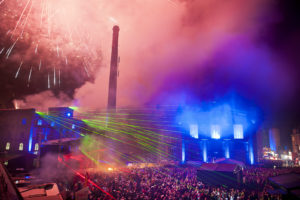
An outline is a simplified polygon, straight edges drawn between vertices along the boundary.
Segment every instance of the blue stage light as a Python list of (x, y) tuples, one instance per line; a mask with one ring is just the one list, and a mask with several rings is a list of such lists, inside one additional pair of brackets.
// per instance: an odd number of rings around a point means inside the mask
[(206, 141), (202, 141), (204, 142), (203, 145), (203, 162), (207, 162), (207, 152)]
[(219, 125), (211, 125), (211, 138), (214, 139), (220, 139), (221, 135), (221, 129)]
[(28, 151), (30, 152), (32, 148), (32, 144), (33, 134), (33, 130), (31, 127), (30, 132), (30, 133), (28, 145)]
[(243, 125), (239, 124), (234, 124), (233, 129), (234, 127), (234, 139), (243, 139), (244, 138), (243, 131)]
[(196, 124), (190, 124), (190, 136), (197, 139), (199, 138), (198, 133), (198, 125)]
[(183, 140), (182, 145), (182, 163), (186, 162), (185, 161), (185, 144)]

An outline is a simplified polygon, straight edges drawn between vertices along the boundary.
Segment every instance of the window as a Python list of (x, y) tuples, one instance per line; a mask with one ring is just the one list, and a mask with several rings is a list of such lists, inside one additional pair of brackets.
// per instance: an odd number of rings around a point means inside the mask
[(23, 151), (23, 143), (20, 143), (19, 146), (19, 151)]
[(36, 142), (34, 150), (37, 151), (39, 150), (39, 144), (37, 143)]
[(72, 124), (72, 129), (75, 129), (75, 124)]
[(51, 127), (54, 127), (55, 126), (55, 122), (52, 121), (51, 123)]
[(10, 143), (8, 141), (6, 144), (6, 148), (4, 149), (9, 150), (10, 148)]
[(214, 139), (220, 139), (221, 135), (221, 129), (219, 125), (211, 125), (211, 138)]
[(25, 125), (26, 125), (26, 118), (23, 118), (22, 120), (22, 124)]
[(42, 120), (40, 118), (37, 123), (37, 125), (41, 126), (42, 124)]
[(243, 139), (244, 138), (243, 133), (243, 126), (240, 124), (235, 124), (234, 127), (234, 139)]

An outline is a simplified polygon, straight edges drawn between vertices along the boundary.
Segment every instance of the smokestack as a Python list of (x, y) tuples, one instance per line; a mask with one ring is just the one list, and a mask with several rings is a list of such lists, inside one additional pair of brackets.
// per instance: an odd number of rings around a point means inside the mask
[(119, 30), (120, 30), (118, 26), (114, 26), (113, 29), (112, 49), (111, 58), (110, 72), (109, 83), (108, 99), (108, 103), (107, 108), (112, 111), (115, 111), (116, 107), (116, 103), (117, 87), (118, 66), (118, 44)]

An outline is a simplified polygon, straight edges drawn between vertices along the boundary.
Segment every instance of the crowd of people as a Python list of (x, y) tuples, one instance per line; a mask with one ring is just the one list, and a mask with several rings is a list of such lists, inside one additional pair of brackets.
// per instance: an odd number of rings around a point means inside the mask
[[(86, 173), (85, 181), (81, 176), (71, 180), (66, 178), (64, 180), (62, 177), (56, 181), (65, 200), (66, 199), (75, 199), (75, 193), (87, 185), (90, 191), (88, 195), (88, 199), (93, 200), (111, 199), (111, 195), (116, 199), (143, 199), (147, 200), (154, 199), (170, 200), (207, 199), (226, 199), (230, 200), (241, 199), (281, 199), (281, 194), (271, 194), (267, 192), (273, 188), (267, 182), (268, 177), (291, 172), (296, 169), (270, 169), (255, 167), (249, 167), (243, 171), (243, 184), (233, 188), (229, 188), (223, 183), (217, 186), (206, 185), (197, 179), (197, 167), (190, 167), (171, 166), (167, 167), (125, 168), (127, 169), (106, 172)], [(247, 187), (254, 184), (258, 187)], [(101, 187), (102, 192), (96, 185)], [(92, 185), (90, 181), (94, 183)]]
[(282, 174), (286, 174), (294, 172), (295, 173), (300, 173), (300, 168), (294, 168), (296, 167), (290, 168), (272, 168), (254, 167), (250, 166), (243, 170), (243, 182), (248, 185), (250, 184), (259, 186), (260, 188), (266, 184), (269, 177), (277, 176)]

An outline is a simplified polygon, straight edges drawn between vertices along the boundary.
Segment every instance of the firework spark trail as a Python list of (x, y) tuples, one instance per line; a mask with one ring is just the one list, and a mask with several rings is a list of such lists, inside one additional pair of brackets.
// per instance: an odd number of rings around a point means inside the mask
[(53, 74), (54, 72), (53, 79), (53, 84), (55, 87), (56, 83), (56, 77), (55, 66), (54, 69)]
[(175, 2), (172, 0), (166, 0), (174, 6), (177, 7), (180, 6)]
[(50, 77), (48, 72), (48, 88), (49, 90), (51, 86), (50, 85)]
[(2, 53), (5, 49), (5, 47), (3, 47), (0, 51), (0, 56)]
[[(66, 34), (70, 35), (68, 36), (70, 41), (73, 43), (72, 32), (73, 32), (70, 27), (69, 23), (66, 24), (67, 29), (67, 33)], [(65, 18), (66, 17), (67, 17), (66, 11), (64, 8), (62, 12)]]
[(23, 17), (24, 13), (26, 10), (28, 6), (31, 1), (32, 0), (28, 0), (20, 16), (14, 29), (13, 29), (11, 37), (13, 37), (14, 34), (16, 30), (17, 29), (22, 17)]
[(48, 0), (47, 2), (46, 6), (47, 5), (46, 9), (47, 13), (47, 17), (48, 29), (48, 35), (49, 39), (51, 35), (51, 29), (50, 20), (50, 16), (49, 18), (50, 14), (50, 10), (49, 12), (50, 9), (48, 4)]
[(35, 50), (35, 54), (37, 54), (38, 49), (38, 45), (40, 44), (36, 44)]
[(59, 48), (57, 44), (56, 49), (57, 53), (57, 57), (59, 57)]
[[(94, 61), (89, 59), (95, 59), (95, 52), (92, 46), (91, 47), (93, 37), (89, 33), (83, 32), (89, 25), (75, 23), (80, 14), (70, 12), (69, 8), (78, 9), (79, 1), (76, 0), (74, 4), (68, 1), (59, 1), (41, 0), (37, 1), (33, 0), (17, 0), (13, 3), (6, 3), (9, 1), (0, 0), (1, 3), (4, 3), (8, 10), (2, 6), (0, 8), (5, 11), (1, 16), (4, 14), (4, 17), (13, 16), (13, 22), (6, 32), (7, 38), (11, 38), (10, 46), (1, 45), (0, 52), (8, 61), (15, 53), (15, 51), (30, 50), (33, 52), (20, 55), (26, 56), (26, 60), (30, 60), (32, 57), (32, 67), (38, 66), (39, 72), (43, 72), (41, 68), (42, 62), (44, 62), (43, 68), (49, 72), (50, 80), (49, 88), (53, 85), (52, 80), (51, 66), (57, 66), (57, 62), (68, 65), (72, 64), (84, 69), (87, 75), (82, 77), (85, 81), (90, 80), (87, 78), (94, 75), (93, 73), (95, 69), (94, 65)], [(50, 65), (45, 65), (44, 56), (56, 54), (62, 62), (58, 62), (50, 61)], [(63, 80), (57, 80), (60, 78), (64, 78), (62, 70), (59, 78), (56, 68), (55, 77), (55, 85), (61, 84)], [(26, 69), (22, 66), (21, 71), (17, 74), (17, 78), (21, 78), (19, 73)], [(21, 60), (25, 60), (25, 58), (21, 57), (16, 67), (16, 70)], [(79, 64), (83, 62), (83, 58), (86, 58), (85, 65)], [(11, 76), (16, 78), (16, 72), (14, 71)], [(36, 61), (36, 55), (40, 56)], [(28, 45), (29, 49), (24, 49)], [(76, 54), (71, 54), (74, 50)], [(13, 59), (18, 59), (16, 55)], [(25, 68), (29, 71), (31, 68)], [(47, 73), (45, 77), (47, 80)], [(36, 78), (34, 75), (32, 78)], [(45, 89), (47, 86), (45, 83)]]
[(32, 72), (32, 68), (31, 66), (28, 78), (28, 85), (30, 83)]
[(42, 29), (43, 19), (45, 4), (45, 0), (42, 0), (41, 6), (42, 8), (40, 9), (42, 9), (41, 13), (40, 24), (40, 29)]
[(22, 30), (20, 35), (18, 36), (21, 37), (22, 37), (24, 32), (24, 30), (27, 24), (29, 16), (30, 16), (33, 4), (31, 1), (31, 5), (26, 17), (23, 24), (22, 25)]
[(8, 50), (7, 49), (6, 55), (6, 59), (8, 59), (14, 47), (19, 39), (19, 36)]
[(21, 62), (15, 76), (15, 79), (18, 77), (20, 70), (23, 64), (23, 61), (21, 61)]
[(60, 88), (61, 82), (61, 72), (59, 68), (58, 75), (58, 82)]
[(90, 77), (87, 67), (86, 63), (85, 62), (84, 60), (84, 66), (87, 76)]

